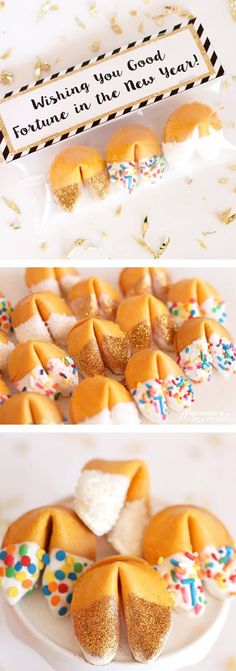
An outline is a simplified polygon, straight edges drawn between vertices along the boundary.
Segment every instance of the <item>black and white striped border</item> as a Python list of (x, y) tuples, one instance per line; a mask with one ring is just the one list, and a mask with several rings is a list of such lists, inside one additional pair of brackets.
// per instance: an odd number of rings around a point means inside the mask
[(1, 129), (0, 130), (0, 152), (6, 161), (14, 160), (31, 154), (39, 150), (47, 147), (103, 124), (138, 110), (169, 97), (188, 90), (222, 76), (224, 74), (224, 70), (214, 49), (201, 23), (195, 18), (191, 18), (188, 22), (176, 25), (171, 29), (165, 29), (156, 34), (149, 35), (140, 40), (132, 42), (127, 45), (102, 54), (92, 59), (87, 60), (76, 66), (69, 67), (68, 69), (39, 80), (32, 84), (26, 85), (17, 90), (6, 93), (3, 99), (9, 98), (14, 94), (27, 91), (29, 89), (37, 88), (41, 84), (48, 82), (81, 69), (85, 67), (96, 63), (105, 58), (121, 53), (139, 46), (165, 34), (174, 32), (189, 25), (193, 25), (204, 48), (215, 70), (213, 74), (186, 85), (176, 87), (169, 92), (161, 94), (125, 108), (117, 112), (112, 113), (95, 121), (86, 123), (75, 130), (63, 134), (45, 142), (40, 143), (26, 151), (20, 152), (12, 156), (9, 149)]

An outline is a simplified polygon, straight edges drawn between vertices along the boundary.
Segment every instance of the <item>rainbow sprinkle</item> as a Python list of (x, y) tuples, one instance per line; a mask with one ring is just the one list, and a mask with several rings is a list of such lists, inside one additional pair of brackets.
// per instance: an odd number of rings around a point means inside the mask
[(170, 375), (166, 377), (163, 383), (165, 395), (167, 400), (168, 406), (169, 407), (176, 411), (180, 411), (184, 408), (188, 408), (194, 401), (194, 396), (193, 387), (191, 383), (188, 379), (183, 376), (178, 376), (174, 377)]
[(141, 383), (131, 392), (141, 414), (147, 419), (152, 422), (157, 423), (168, 420), (168, 410), (163, 388), (162, 381), (155, 379)]
[(208, 591), (218, 598), (224, 599), (229, 596), (236, 596), (236, 551), (230, 546), (223, 546), (219, 548), (212, 546), (207, 546), (200, 554), (200, 562), (205, 586)]
[(163, 156), (155, 155), (149, 159), (148, 158), (140, 159), (138, 163), (138, 167), (139, 175), (150, 183), (153, 184), (160, 178), (162, 177), (164, 171), (165, 165), (165, 160)]
[(167, 306), (170, 312), (175, 319), (177, 325), (180, 326), (185, 321), (191, 318), (197, 317), (201, 315), (199, 307), (197, 301), (193, 298), (185, 302), (169, 301), (167, 302)]
[(186, 611), (193, 616), (199, 616), (203, 614), (207, 603), (201, 579), (201, 574), (200, 567), (198, 563), (198, 553), (184, 552), (186, 553), (178, 553), (164, 559), (160, 557), (157, 563), (153, 568), (161, 573), (167, 583), (167, 589), (173, 594), (175, 601), (175, 608), (181, 612)]
[(93, 562), (83, 557), (77, 556), (60, 549), (53, 549), (48, 557), (47, 565), (43, 574), (41, 592), (47, 598), (49, 606), (53, 615), (60, 618), (69, 614), (72, 600), (73, 592), (78, 576), (87, 568), (93, 564)]
[(73, 389), (78, 383), (78, 370), (72, 358), (66, 355), (63, 359), (56, 358), (48, 361), (47, 367), (47, 371), (39, 364), (28, 374), (20, 380), (15, 382), (15, 386), (18, 391), (30, 391), (42, 393), (56, 400), (61, 396), (68, 396), (72, 393)]
[(107, 165), (110, 177), (112, 183), (123, 188), (128, 191), (130, 195), (137, 186), (138, 176), (138, 171), (137, 166), (135, 162), (125, 162), (120, 163), (113, 163)]
[(6, 547), (0, 550), (0, 586), (3, 590), (4, 595), (7, 601), (10, 605), (14, 605), (20, 601), (26, 594), (30, 594), (34, 589), (40, 574), (40, 570), (44, 568), (45, 562), (47, 555), (44, 550), (40, 548), (38, 544), (33, 542), (25, 542), (18, 544), (10, 544)]
[(12, 319), (13, 308), (12, 307), (10, 301), (6, 298), (2, 296), (0, 296), (0, 330), (4, 332), (6, 334), (13, 332)]
[(236, 373), (236, 345), (229, 340), (223, 339), (217, 334), (212, 334), (209, 339), (209, 347), (212, 358), (214, 368), (216, 368), (220, 374), (226, 377)]
[(207, 342), (205, 338), (203, 338), (194, 341), (180, 352), (177, 361), (178, 364), (182, 369), (187, 377), (191, 380), (197, 383), (208, 381), (210, 381), (212, 374), (212, 357), (209, 351)]

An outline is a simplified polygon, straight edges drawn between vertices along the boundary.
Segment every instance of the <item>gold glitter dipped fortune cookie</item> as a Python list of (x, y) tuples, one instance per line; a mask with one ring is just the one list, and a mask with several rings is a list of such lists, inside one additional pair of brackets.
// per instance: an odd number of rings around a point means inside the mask
[(61, 396), (70, 396), (73, 390), (78, 383), (78, 371), (72, 358), (63, 350), (54, 344), (37, 341), (27, 341), (29, 342), (17, 344), (9, 360), (8, 365), (9, 378), (19, 392), (25, 391), (42, 393), (56, 400)]
[(153, 423), (162, 423), (167, 421), (169, 409), (179, 412), (190, 407), (194, 399), (194, 395), (192, 385), (188, 379), (184, 377), (181, 369), (175, 361), (165, 353), (159, 350), (154, 351), (148, 350), (143, 350), (133, 355), (129, 360), (126, 369), (125, 374), (127, 385), (130, 391), (140, 413), (144, 418)]
[(106, 156), (108, 169), (112, 184), (125, 189), (130, 195), (136, 187), (139, 177), (149, 183), (154, 183), (162, 176), (164, 169), (164, 162), (159, 141), (156, 136), (150, 129), (140, 125), (129, 125), (122, 126), (115, 131), (108, 142)]
[(213, 286), (199, 278), (193, 278), (191, 279), (184, 279), (174, 284), (170, 285), (167, 297), (167, 306), (179, 327), (185, 320), (202, 316), (214, 319), (223, 325), (227, 317), (225, 302), (222, 299), (218, 291)]
[(170, 278), (166, 269), (162, 268), (125, 268), (120, 272), (119, 282), (121, 291), (125, 297), (140, 295), (151, 294), (165, 302), (169, 284), (170, 282)]
[(203, 614), (207, 603), (205, 589), (217, 598), (223, 599), (231, 595), (236, 595), (236, 557), (232, 539), (224, 525), (211, 513), (205, 509), (194, 506), (185, 504), (171, 506), (162, 510), (151, 518), (144, 532), (143, 541), (143, 551), (145, 559), (167, 580), (168, 590), (174, 598), (176, 611), (195, 617)]
[(9, 388), (8, 387), (5, 383), (3, 379), (0, 376), (0, 406), (8, 399), (11, 397), (11, 393)]
[(14, 349), (15, 345), (11, 342), (7, 335), (3, 334), (0, 330), (0, 372), (4, 372), (7, 371), (8, 361), (11, 354)]
[(123, 374), (130, 354), (129, 347), (125, 335), (117, 324), (107, 320), (96, 318), (91, 318), (80, 322), (69, 332), (67, 344), (70, 355), (74, 358), (81, 374), (86, 377), (105, 374), (106, 367), (115, 374)]
[(98, 375), (83, 380), (77, 387), (72, 395), (69, 404), (69, 412), (72, 423), (77, 424), (139, 424), (139, 417), (136, 407), (128, 390), (117, 380)]
[(0, 408), (0, 425), (12, 425), (25, 424), (29, 425), (34, 424), (59, 424), (63, 422), (63, 417), (55, 401), (39, 393), (34, 393), (22, 392), (5, 401), (3, 405)]
[(147, 522), (150, 509), (150, 478), (148, 469), (144, 461), (140, 460), (114, 461), (98, 459), (94, 459), (85, 464), (78, 481), (75, 494), (74, 505), (75, 511), (85, 524), (98, 536), (109, 533), (108, 540), (118, 553), (139, 556), (141, 552), (143, 532)]
[(79, 280), (79, 274), (74, 268), (48, 268), (44, 267), (40, 268), (33, 268), (26, 268), (25, 275), (25, 282), (31, 293), (46, 291), (50, 291), (55, 294), (67, 296), (72, 288)]
[(212, 368), (216, 369), (223, 377), (228, 378), (236, 373), (236, 345), (230, 333), (220, 324), (212, 319), (197, 317), (198, 318), (188, 320), (181, 326), (176, 336), (176, 348), (178, 356), (178, 363), (182, 369), (185, 375), (195, 382), (202, 382), (209, 381), (212, 376)]
[(126, 333), (132, 352), (135, 352), (144, 349), (148, 349), (155, 345), (168, 350), (173, 350), (176, 331), (176, 327), (173, 318), (165, 304), (153, 296), (149, 295), (133, 296), (125, 299), (118, 308), (117, 313), (117, 322), (122, 330)]
[(49, 506), (35, 509), (27, 512), (10, 525), (5, 535), (0, 552), (0, 584), (5, 598), (10, 605), (15, 606), (26, 594), (30, 594), (34, 590), (43, 570), (41, 591), (47, 600), (52, 615), (62, 618), (69, 614), (73, 591), (77, 578), (85, 569), (93, 564), (96, 554), (95, 537), (89, 529), (81, 522), (72, 509), (61, 506)]
[(163, 136), (162, 147), (165, 158), (170, 167), (175, 168), (183, 166), (191, 160), (196, 152), (204, 159), (211, 160), (216, 158), (224, 142), (222, 124), (215, 111), (210, 107), (198, 102), (192, 102), (176, 109), (168, 119), (163, 131)]
[(18, 342), (25, 342), (29, 340), (39, 340), (45, 342), (50, 342), (53, 338), (58, 344), (65, 345), (67, 336), (72, 327), (76, 324), (76, 319), (71, 310), (63, 299), (50, 291), (45, 291), (30, 295), (22, 299), (16, 306), (13, 312), (13, 326)]
[(94, 276), (79, 282), (73, 287), (68, 296), (68, 301), (74, 314), (75, 314), (78, 320), (82, 320), (87, 318), (99, 316), (105, 319), (115, 320), (118, 305), (120, 301), (120, 298), (118, 293), (112, 285)]
[(4, 294), (0, 292), (0, 331), (1, 331), (6, 335), (10, 334), (13, 330), (12, 323), (12, 313), (13, 309), (11, 303), (6, 297)]
[(172, 597), (167, 593), (165, 580), (153, 570), (144, 560), (132, 557), (120, 556), (113, 556), (102, 560), (89, 569), (78, 579), (74, 590), (72, 602), (72, 623), (75, 635), (83, 652), (85, 659), (90, 663), (96, 665), (108, 664), (113, 660), (118, 650), (119, 644), (120, 617), (119, 612), (122, 606), (127, 633), (128, 643), (132, 654), (136, 661), (144, 663), (154, 661), (158, 658), (164, 647), (172, 626)]
[(109, 190), (109, 176), (105, 162), (99, 152), (90, 147), (78, 146), (62, 150), (55, 158), (51, 166), (49, 174), (49, 183), (54, 197), (57, 203), (65, 210), (69, 212), (73, 211), (80, 199), (83, 185), (87, 188), (91, 196), (95, 198), (105, 198)]

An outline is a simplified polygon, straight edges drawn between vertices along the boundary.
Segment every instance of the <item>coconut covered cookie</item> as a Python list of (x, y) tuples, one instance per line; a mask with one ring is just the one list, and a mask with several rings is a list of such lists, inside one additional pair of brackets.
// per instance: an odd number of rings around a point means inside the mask
[(155, 573), (145, 561), (136, 558), (123, 556), (114, 556), (103, 560), (95, 564), (92, 568), (85, 572), (77, 582), (73, 595), (72, 604), (72, 622), (75, 635), (83, 652), (85, 659), (91, 664), (99, 665), (111, 663), (118, 651), (119, 643), (120, 618), (119, 611), (123, 610), (129, 647), (135, 660), (139, 662), (154, 662), (162, 652), (171, 629), (172, 621), (172, 597), (166, 590), (165, 580), (159, 575)]
[(68, 333), (76, 323), (76, 319), (71, 310), (63, 299), (57, 295), (49, 291), (46, 291), (33, 294), (22, 299), (16, 306), (13, 312), (13, 325), (18, 342), (25, 342), (29, 340), (37, 340), (49, 342), (53, 339), (60, 345), (65, 345)]
[(222, 147), (224, 140), (223, 135), (222, 124), (216, 112), (210, 107), (198, 102), (193, 102), (177, 108), (171, 115), (167, 121), (163, 131), (162, 149), (166, 160), (171, 168), (178, 168), (183, 166), (189, 162), (193, 157), (196, 152), (203, 158), (214, 160), (217, 156)]
[(55, 401), (39, 393), (35, 393), (22, 392), (5, 401), (3, 405), (0, 406), (0, 424), (4, 425), (33, 424), (59, 424), (63, 422), (63, 417)]
[(109, 176), (106, 164), (100, 153), (91, 147), (75, 146), (61, 151), (55, 158), (50, 168), (49, 177), (49, 182), (51, 190), (55, 200), (62, 208), (68, 212), (73, 211), (81, 198), (83, 187), (88, 190), (89, 194), (95, 198), (105, 198), (109, 190)]
[(162, 176), (164, 169), (164, 162), (159, 141), (154, 133), (148, 128), (144, 126), (131, 124), (132, 125), (122, 126), (115, 131), (108, 142), (106, 156), (108, 169), (112, 184), (125, 189), (128, 193), (132, 193), (140, 179), (148, 183), (155, 183)]
[(50, 291), (59, 295), (67, 295), (75, 284), (79, 281), (79, 276), (78, 271), (71, 268), (31, 268), (26, 268), (25, 275), (25, 283), (31, 293), (46, 291)]
[(194, 394), (192, 384), (183, 374), (181, 369), (172, 358), (165, 353), (159, 350), (154, 351), (148, 350), (142, 350), (131, 357), (127, 365), (125, 373), (126, 381), (128, 387), (137, 406), (139, 412), (144, 418), (153, 423), (162, 423), (168, 421), (168, 415), (171, 410), (179, 412), (190, 407), (194, 400)]
[(149, 295), (128, 297), (119, 305), (117, 313), (117, 322), (122, 330), (126, 333), (127, 339), (133, 353), (137, 351), (150, 348), (153, 346), (157, 346), (161, 348), (173, 350), (176, 331), (176, 326), (173, 318), (165, 304), (153, 296)]
[(165, 301), (170, 280), (169, 274), (166, 269), (162, 268), (124, 268), (120, 274), (119, 280), (120, 288), (125, 297), (140, 295), (151, 294), (163, 301)]
[(236, 345), (230, 333), (220, 324), (214, 320), (201, 318), (199, 317), (185, 322), (180, 328), (176, 336), (176, 348), (178, 356), (178, 363), (185, 375), (195, 382), (205, 382), (211, 379), (213, 368), (219, 372), (223, 377), (228, 378), (236, 373)]
[(25, 343), (19, 343), (15, 348), (9, 360), (8, 365), (9, 376), (11, 381), (18, 391), (37, 392), (44, 394), (56, 400), (60, 396), (70, 396), (75, 387), (78, 383), (78, 370), (72, 358), (63, 350), (54, 344), (37, 341), (29, 341)]
[(227, 317), (226, 306), (224, 301), (217, 290), (213, 286), (199, 278), (183, 279), (170, 286), (167, 295), (167, 305), (177, 324), (181, 325), (185, 320), (201, 316), (214, 319), (223, 325)]
[(97, 375), (82, 381), (75, 390), (69, 402), (69, 412), (72, 423), (77, 424), (139, 424), (139, 419), (137, 409), (130, 394), (123, 385), (116, 380)]
[(118, 325), (108, 320), (96, 318), (91, 318), (78, 323), (70, 332), (67, 341), (68, 351), (75, 361), (82, 375), (89, 377), (96, 375), (103, 375), (106, 368), (113, 373), (119, 375), (123, 374), (130, 354), (130, 349), (125, 334)]
[(222, 599), (236, 594), (236, 556), (231, 536), (220, 520), (206, 510), (198, 507), (185, 505), (167, 507), (155, 515), (148, 524), (144, 533), (143, 542), (144, 558), (167, 580), (168, 590), (174, 598), (176, 609), (193, 617), (203, 615), (207, 602), (205, 590), (209, 591), (213, 596)]
[(147, 521), (150, 508), (150, 481), (149, 472), (145, 462), (138, 460), (116, 461), (93, 459), (84, 466), (76, 487), (74, 507), (78, 515), (89, 528), (98, 536), (109, 533), (108, 540), (117, 552), (138, 556), (141, 554), (141, 544), (143, 531)]
[(68, 299), (70, 305), (73, 312), (79, 321), (87, 318), (99, 316), (105, 319), (115, 320), (118, 305), (120, 301), (119, 295), (112, 285), (111, 285), (95, 276), (79, 282), (73, 287), (69, 294)]
[(47, 601), (52, 614), (60, 618), (70, 613), (73, 590), (78, 576), (94, 562), (96, 553), (95, 537), (85, 526), (71, 509), (61, 506), (39, 508), (29, 511), (15, 521), (8, 529), (5, 535), (0, 552), (0, 586), (7, 601), (12, 606), (16, 605), (26, 594), (30, 594), (36, 588), (41, 572), (42, 574), (42, 585), (41, 590)]

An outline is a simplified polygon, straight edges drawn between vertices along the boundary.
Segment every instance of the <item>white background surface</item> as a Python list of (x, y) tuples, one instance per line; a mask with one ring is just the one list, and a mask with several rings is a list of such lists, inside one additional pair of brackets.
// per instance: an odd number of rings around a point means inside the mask
[[(166, 428), (171, 424), (177, 424), (181, 427), (186, 424), (198, 425), (203, 423), (209, 425), (236, 424), (236, 375), (229, 379), (225, 379), (213, 370), (212, 382), (194, 385), (195, 401), (189, 410), (181, 413), (170, 412), (167, 424), (161, 428)], [(228, 319), (225, 326), (236, 339), (236, 318), (235, 297), (236, 269), (205, 269), (193, 268), (191, 269), (170, 269), (169, 271), (173, 282), (186, 277), (198, 276), (214, 285), (218, 290), (226, 302), (228, 315)], [(28, 293), (24, 280), (24, 269), (0, 269), (0, 290), (15, 304)], [(105, 279), (116, 286), (120, 270), (116, 269), (98, 269), (88, 268), (80, 270), (81, 277), (88, 277), (92, 274)], [(64, 415), (68, 417), (67, 401), (62, 401)], [(97, 431), (96, 425), (93, 430)], [(62, 402), (58, 400), (59, 406)]]
[[(67, 436), (66, 444), (63, 436), (53, 435), (41, 437), (37, 435), (33, 438), (24, 434), (20, 436), (1, 436), (1, 453), (4, 464), (0, 473), (0, 532), (3, 533), (9, 523), (28, 509), (49, 503), (73, 494), (81, 466), (89, 459), (96, 457), (113, 459), (144, 458), (150, 467), (152, 480), (152, 495), (161, 502), (167, 500), (172, 504), (185, 502), (207, 507), (224, 521), (235, 538), (236, 532), (234, 492), (235, 488), (235, 439), (233, 435), (224, 436), (213, 434), (192, 436), (155, 436), (141, 437), (137, 434), (130, 436)], [(31, 671), (49, 671), (50, 667), (39, 655), (13, 638), (6, 626), (0, 605), (0, 671)], [(217, 643), (206, 660), (195, 667), (197, 671), (228, 671), (227, 662), (230, 657), (236, 657), (235, 626), (236, 604), (233, 603), (230, 617)], [(111, 665), (105, 668), (112, 669)]]
[[(148, 214), (149, 224), (147, 241), (156, 251), (167, 236), (171, 236), (171, 242), (165, 254), (165, 259), (184, 258), (233, 258), (235, 246), (235, 222), (225, 227), (218, 219), (218, 213), (230, 207), (236, 211), (236, 173), (226, 166), (236, 163), (235, 151), (223, 153), (218, 165), (205, 166), (200, 162), (190, 165), (177, 176), (168, 175), (161, 185), (141, 191), (129, 198), (117, 194), (104, 202), (87, 205), (86, 201), (76, 214), (68, 215), (51, 203), (47, 216), (46, 179), (49, 165), (59, 145), (22, 161), (0, 166), (0, 206), (1, 238), (0, 255), (4, 258), (38, 258), (66, 258), (76, 237), (86, 241), (75, 253), (75, 258), (152, 258), (137, 243), (132, 236), (140, 236), (143, 218)], [(89, 13), (89, 0), (58, 0), (59, 11), (50, 11), (42, 19), (36, 20), (43, 0), (6, 0), (4, 9), (0, 9), (0, 56), (11, 47), (13, 52), (8, 60), (0, 60), (0, 70), (8, 70), (14, 73), (14, 88), (33, 81), (35, 64), (39, 58), (50, 63), (52, 73), (94, 56), (91, 46), (96, 40), (100, 40), (99, 52), (103, 52), (185, 20), (174, 14), (160, 26), (145, 14), (155, 16), (161, 13), (163, 5), (155, 0), (128, 0), (124, 3), (113, 0), (97, 0), (97, 14)], [(209, 92), (202, 87), (164, 103), (146, 111), (144, 116), (135, 118), (160, 131), (171, 105), (176, 106), (197, 97), (217, 106), (224, 121), (228, 139), (236, 145), (236, 128), (231, 128), (236, 121), (236, 82), (230, 77), (235, 74), (235, 48), (236, 24), (231, 17), (227, 0), (186, 0), (183, 6), (201, 18), (227, 72), (220, 86), (220, 95), (216, 90)], [(111, 126), (93, 131), (84, 137), (83, 142), (103, 148), (111, 131)], [(14, 199), (23, 213), (18, 217), (1, 201), (1, 195)], [(110, 22), (112, 15), (117, 15), (117, 22), (123, 31), (120, 35), (111, 31)], [(79, 27), (75, 20), (76, 15), (86, 25), (85, 29)], [(0, 85), (0, 96), (13, 88)], [(21, 224), (20, 230), (14, 230), (10, 225), (16, 221)], [(207, 230), (217, 232), (205, 238), (201, 232)], [(48, 243), (46, 251), (39, 251), (42, 242)], [(220, 178), (228, 178), (228, 184), (218, 184)], [(115, 217), (115, 210), (122, 204), (121, 214)], [(137, 16), (130, 16), (130, 10), (137, 10)], [(200, 246), (199, 239), (204, 241), (206, 248)]]

